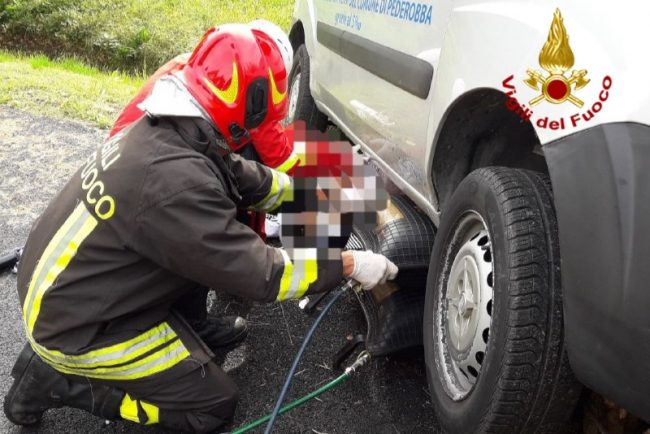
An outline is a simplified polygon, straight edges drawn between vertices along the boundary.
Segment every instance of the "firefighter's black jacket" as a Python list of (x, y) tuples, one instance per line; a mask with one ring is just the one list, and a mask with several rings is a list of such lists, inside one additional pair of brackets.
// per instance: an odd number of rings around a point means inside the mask
[[(219, 136), (205, 120), (190, 118), (164, 118), (153, 120), (145, 118), (97, 148), (33, 226), (19, 266), (18, 287), (28, 339), (34, 348), (44, 359), (61, 372), (108, 380), (134, 380), (166, 370), (189, 357), (201, 363), (206, 362), (212, 355), (171, 307), (178, 298), (199, 284), (260, 301), (280, 300), (333, 287), (342, 278), (340, 261), (300, 267), (281, 250), (267, 246), (252, 230), (235, 220), (237, 208), (277, 202), (287, 186), (287, 176), (234, 155), (219, 156), (217, 143)], [(311, 270), (306, 277), (300, 270)]]

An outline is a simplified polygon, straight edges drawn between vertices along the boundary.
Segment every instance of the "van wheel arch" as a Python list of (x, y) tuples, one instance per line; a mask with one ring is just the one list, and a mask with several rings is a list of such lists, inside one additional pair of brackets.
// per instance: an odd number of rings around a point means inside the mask
[(289, 39), (293, 49), (295, 53), (299, 46), (305, 43), (304, 27), (301, 21), (299, 20), (293, 24), (291, 29), (289, 33)]
[(437, 133), (431, 173), (432, 181), (437, 193), (441, 210), (463, 179), (475, 169), (492, 166), (499, 166), (534, 170), (538, 172), (548, 173), (546, 162), (540, 151), (540, 141), (531, 122), (522, 120), (518, 115), (507, 109), (506, 104), (507, 96), (501, 91), (491, 88), (478, 88), (470, 91), (458, 97), (447, 109)]

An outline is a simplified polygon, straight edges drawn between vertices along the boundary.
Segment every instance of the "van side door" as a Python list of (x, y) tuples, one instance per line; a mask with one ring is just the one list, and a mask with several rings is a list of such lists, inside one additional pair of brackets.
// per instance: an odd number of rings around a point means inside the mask
[(384, 169), (391, 170), (409, 186), (422, 193), (427, 191), (424, 166), (426, 149), (430, 144), (427, 139), (427, 131), (433, 80), (447, 23), (452, 9), (452, 0), (316, 0), (316, 34), (317, 44), (316, 75), (319, 81), (318, 98), (334, 115), (335, 121), (343, 126), (345, 131), (364, 146), (371, 156), (375, 154)]

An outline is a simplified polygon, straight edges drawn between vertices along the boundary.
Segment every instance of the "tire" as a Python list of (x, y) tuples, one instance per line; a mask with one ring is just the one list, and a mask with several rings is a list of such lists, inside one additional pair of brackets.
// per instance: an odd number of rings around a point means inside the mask
[(328, 118), (318, 109), (310, 92), (309, 84), (310, 78), (310, 69), (309, 58), (306, 47), (302, 43), (295, 52), (293, 64), (289, 77), (289, 101), (290, 103), (289, 112), (286, 119), (286, 123), (292, 123), (296, 121), (305, 121), (307, 130), (317, 130), (324, 132), (328, 125)]
[(557, 225), (548, 178), (540, 173), (508, 168), (491, 167), (474, 171), (462, 181), (446, 206), (434, 244), (427, 282), (424, 321), (424, 345), (428, 380), (435, 412), (445, 432), (453, 434), (488, 433), (558, 433), (566, 431), (581, 390), (570, 369), (564, 347), (559, 248)]

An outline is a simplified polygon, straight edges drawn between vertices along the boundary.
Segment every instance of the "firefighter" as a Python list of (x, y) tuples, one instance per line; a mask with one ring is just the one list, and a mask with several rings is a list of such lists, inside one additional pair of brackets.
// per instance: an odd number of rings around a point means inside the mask
[(287, 76), (281, 53), (269, 35), (252, 30), (250, 26), (234, 24), (208, 30), (184, 67), (159, 79), (141, 106), (146, 114), (99, 146), (51, 203), (32, 228), (19, 266), (18, 290), (28, 342), (12, 368), (13, 384), (4, 400), (5, 415), (16, 425), (38, 424), (45, 410), (63, 406), (80, 408), (106, 419), (122, 419), (189, 432), (209, 432), (231, 419), (237, 402), (238, 388), (213, 360), (213, 351), (188, 322), (186, 305), (194, 300), (195, 290), (212, 287), (259, 301), (279, 301), (333, 288), (344, 277), (351, 277), (367, 288), (394, 277), (398, 268), (385, 257), (371, 252), (347, 252), (326, 261), (289, 257), (285, 251), (267, 245), (251, 229), (235, 220), (237, 207), (271, 212), (290, 194), (290, 179), (286, 174), (246, 160), (233, 153), (248, 143), (257, 130), (284, 117), (287, 109)]
[[(219, 347), (228, 347), (241, 341), (248, 334), (245, 319), (237, 317), (218, 317), (205, 312), (209, 288), (197, 288), (191, 296), (185, 297), (177, 309), (182, 310), (192, 327), (214, 351)], [(258, 127), (249, 131), (251, 137), (249, 142), (237, 150), (237, 153), (250, 160), (259, 162), (284, 173), (291, 173), (299, 161), (293, 150), (293, 142), (289, 140), (282, 124), (281, 111), (273, 120), (269, 119)], [(137, 94), (124, 108), (117, 118), (109, 134), (109, 139), (145, 115), (141, 104), (150, 95), (155, 84), (163, 77), (181, 71), (187, 63), (192, 53), (188, 52), (175, 57), (156, 70), (148, 79)], [(274, 66), (274, 76), (284, 76), (290, 72), (293, 60), (292, 47), (286, 34), (275, 24), (266, 20), (258, 19), (248, 24), (252, 31), (272, 41), (275, 46), (275, 54), (279, 54), (283, 62), (274, 62), (268, 66)], [(237, 219), (250, 227), (265, 240), (267, 235), (278, 237), (277, 219), (274, 215), (238, 208)]]

